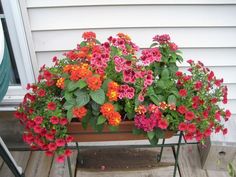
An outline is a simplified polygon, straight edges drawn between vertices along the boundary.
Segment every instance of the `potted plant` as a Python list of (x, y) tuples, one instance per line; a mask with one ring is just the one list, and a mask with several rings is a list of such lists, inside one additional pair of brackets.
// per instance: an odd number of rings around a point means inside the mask
[[(141, 139), (148, 138), (151, 144), (156, 145), (159, 138), (170, 137), (174, 132), (183, 131), (186, 139), (196, 139), (201, 142), (213, 132), (223, 131), (224, 135), (228, 131), (223, 126), (222, 120), (227, 121), (230, 116), (230, 111), (219, 107), (218, 102), (227, 103), (227, 87), (222, 85), (223, 80), (217, 80), (214, 74), (200, 62), (196, 63), (189, 59), (190, 67), (188, 75), (178, 70), (177, 62), (182, 62), (181, 52), (176, 44), (171, 41), (169, 35), (156, 35), (150, 48), (140, 51), (127, 35), (120, 33), (115, 37), (109, 37), (106, 42), (100, 43), (96, 38), (96, 33), (86, 31), (83, 35), (84, 40), (73, 50), (66, 53), (64, 59), (53, 58), (54, 65), (50, 67), (41, 67), (38, 78), (38, 82), (27, 86), (31, 92), (26, 94), (15, 115), (25, 127), (23, 138), (32, 148), (40, 148), (46, 151), (47, 155), (57, 154), (59, 162), (64, 160), (65, 156), (69, 156), (71, 151), (65, 148), (65, 144), (72, 141), (84, 141)], [(108, 132), (116, 132), (116, 134)]]

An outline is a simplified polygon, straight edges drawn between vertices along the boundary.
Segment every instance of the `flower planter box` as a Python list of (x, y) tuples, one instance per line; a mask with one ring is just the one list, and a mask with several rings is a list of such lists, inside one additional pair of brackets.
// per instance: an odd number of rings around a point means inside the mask
[[(87, 129), (83, 129), (81, 122), (72, 122), (67, 126), (68, 130), (68, 133), (74, 137), (74, 141), (78, 142), (82, 142), (111, 141), (117, 141), (136, 140), (143, 140), (148, 138), (143, 135), (136, 135), (132, 133), (132, 131), (134, 127), (134, 121), (123, 121), (119, 126), (119, 127), (118, 131), (112, 133), (107, 125), (105, 125), (102, 132), (97, 132), (90, 126), (88, 126)], [(172, 137), (175, 133), (176, 132), (169, 131), (165, 131), (165, 137), (166, 139)]]

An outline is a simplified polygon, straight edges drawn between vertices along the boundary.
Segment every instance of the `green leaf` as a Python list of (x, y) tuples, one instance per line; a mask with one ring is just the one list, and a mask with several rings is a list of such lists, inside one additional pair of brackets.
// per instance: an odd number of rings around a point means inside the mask
[(96, 131), (98, 132), (102, 132), (103, 128), (104, 128), (104, 124), (99, 124), (101, 125), (96, 125)]
[(96, 119), (94, 117), (89, 119), (89, 123), (94, 130), (96, 130)]
[(158, 80), (156, 83), (157, 86), (162, 89), (166, 89), (167, 88), (164, 81), (162, 80)]
[(170, 97), (169, 95), (167, 100), (168, 104), (172, 104), (176, 105), (176, 97), (174, 95), (170, 95)]
[(86, 42), (84, 41), (80, 43), (80, 47), (82, 47), (86, 46)]
[(73, 117), (73, 114), (72, 109), (74, 108), (70, 108), (67, 112), (67, 117), (69, 123)]
[(156, 95), (153, 95), (149, 96), (149, 97), (154, 104), (159, 105), (159, 103), (158, 99)]
[(109, 126), (110, 131), (113, 132), (117, 132), (119, 128), (119, 126)]
[(157, 43), (152, 43), (149, 48), (151, 48), (159, 44)]
[(76, 89), (77, 87), (78, 89), (78, 83), (73, 81), (69, 81), (67, 87), (68, 91), (70, 91), (70, 92)]
[(66, 101), (63, 106), (64, 108), (64, 109), (68, 110), (75, 106), (76, 103), (74, 98), (74, 102)]
[(152, 146), (156, 146), (158, 143), (159, 139), (155, 138), (151, 139), (148, 139), (150, 143)]
[(104, 124), (102, 123), (106, 122), (106, 120), (107, 120), (104, 116), (100, 115), (97, 120), (97, 125)]
[(87, 129), (88, 122), (90, 117), (91, 113), (89, 115), (89, 111), (84, 118), (83, 116), (83, 119), (81, 120), (82, 126), (84, 129)]
[(86, 105), (90, 100), (89, 94), (84, 90), (78, 90), (73, 94), (75, 94), (77, 98), (76, 99), (76, 103), (78, 104), (75, 104), (79, 107)]
[(104, 80), (104, 81), (102, 85), (102, 89), (105, 91), (103, 92), (107, 92), (108, 87), (108, 83), (112, 81), (111, 79), (108, 79)]
[(68, 101), (73, 99), (73, 93), (67, 92), (67, 90), (64, 94), (65, 99)]
[(103, 90), (102, 89), (98, 89), (100, 90), (92, 91), (91, 90), (90, 95), (92, 99), (92, 100), (101, 105), (105, 102), (105, 94)]
[(81, 89), (87, 86), (87, 84), (84, 80), (80, 79), (77, 84), (79, 85), (77, 86)]
[(155, 92), (153, 87), (151, 85), (149, 88), (148, 86), (147, 95), (155, 95)]
[(132, 133), (136, 135), (140, 135), (143, 131), (140, 129), (134, 128), (132, 131)]
[(168, 68), (164, 68), (161, 74), (161, 78), (164, 80), (168, 80), (169, 78), (169, 72)]
[(150, 140), (152, 140), (155, 136), (155, 132), (151, 131), (152, 132), (147, 132), (147, 135)]
[(164, 133), (162, 129), (158, 128), (155, 130), (156, 137), (159, 138), (157, 139), (164, 138)]
[(95, 111), (100, 112), (100, 105), (96, 103), (93, 101), (91, 101), (92, 110)]
[(118, 54), (118, 50), (117, 47), (111, 46), (111, 51), (110, 55), (113, 57), (117, 55)]
[(135, 112), (129, 112), (126, 114), (129, 120), (130, 120), (134, 119), (135, 115)]

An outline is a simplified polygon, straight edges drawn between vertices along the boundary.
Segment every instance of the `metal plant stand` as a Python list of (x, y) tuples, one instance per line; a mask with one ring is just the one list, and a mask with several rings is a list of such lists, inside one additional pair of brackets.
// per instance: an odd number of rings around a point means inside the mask
[[(135, 147), (133, 148), (142, 147), (161, 147), (161, 149), (160, 153), (157, 154), (157, 162), (160, 162), (162, 157), (164, 147), (171, 147), (172, 149), (175, 160), (174, 166), (173, 177), (176, 177), (177, 171), (178, 168), (179, 176), (181, 177), (181, 175), (178, 161), (180, 150), (180, 146), (184, 144), (186, 144), (186, 142), (182, 143), (183, 137), (183, 132), (179, 132), (181, 133), (174, 135), (177, 136), (178, 136), (178, 141), (175, 143), (166, 143), (166, 139), (164, 138), (162, 139), (162, 143), (155, 146), (147, 145), (124, 145), (126, 147)], [(78, 163), (83, 164), (83, 161), (80, 154), (80, 149), (79, 144), (80, 143), (76, 142), (76, 147), (69, 147), (70, 149), (74, 149), (78, 150), (77, 161)], [(68, 164), (70, 177), (74, 177), (72, 175), (72, 171), (70, 158), (69, 156), (67, 160)], [(93, 145), (93, 148), (95, 148), (98, 146), (94, 147)], [(121, 146), (123, 146), (122, 145), (118, 145)]]

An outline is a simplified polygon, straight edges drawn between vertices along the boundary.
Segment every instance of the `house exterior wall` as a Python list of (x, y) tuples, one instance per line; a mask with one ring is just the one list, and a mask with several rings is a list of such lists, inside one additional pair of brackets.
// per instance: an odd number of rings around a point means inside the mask
[[(144, 48), (149, 46), (154, 35), (166, 33), (170, 35), (173, 41), (177, 43), (183, 52), (183, 57), (185, 60), (189, 59), (200, 60), (212, 69), (218, 77), (224, 77), (224, 83), (229, 87), (229, 103), (226, 107), (233, 113), (233, 119), (236, 119), (236, 21), (236, 2), (232, 0), (181, 0), (177, 1), (173, 0), (148, 0), (144, 1), (138, 0), (127, 1), (123, 0), (89, 0), (85, 1), (79, 0), (60, 0), (54, 1), (46, 0), (42, 1), (34, 0), (20, 1), (21, 9), (24, 16), (25, 29), (31, 33), (27, 36), (28, 40), (31, 45), (31, 52), (37, 58), (33, 62), (39, 67), (44, 64), (50, 65), (52, 56), (61, 56), (64, 52), (75, 48), (77, 43), (81, 40), (82, 33), (87, 30), (96, 32), (99, 40), (104, 41), (109, 36), (121, 32), (129, 34), (135, 43)], [(180, 64), (182, 70), (186, 69), (187, 63)]]

